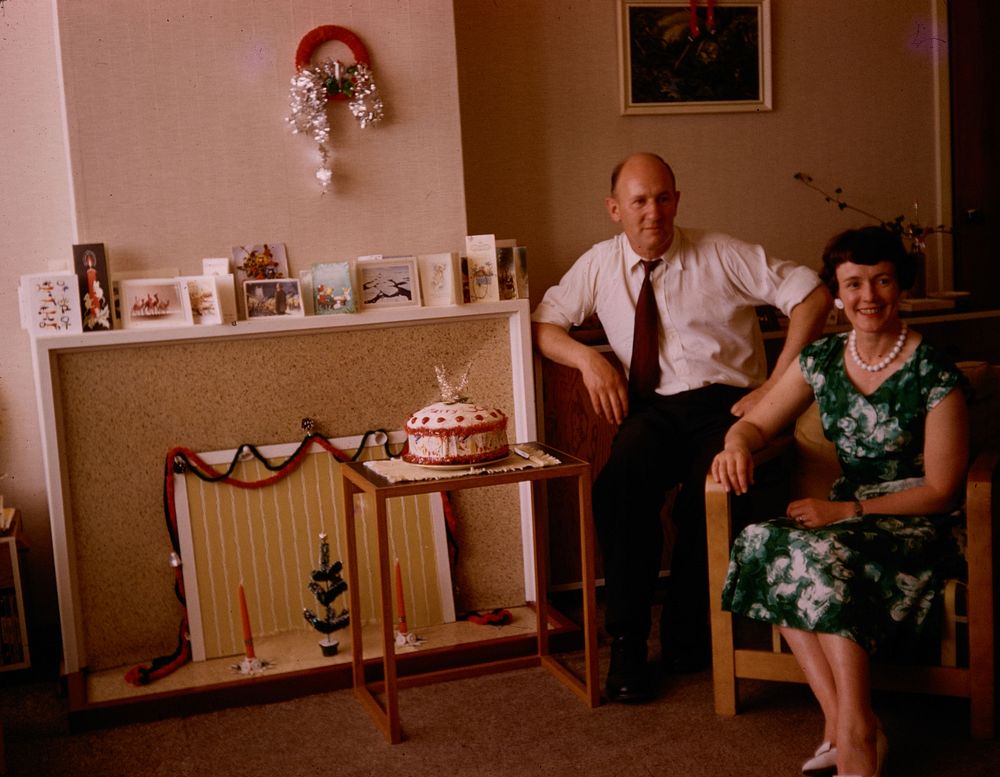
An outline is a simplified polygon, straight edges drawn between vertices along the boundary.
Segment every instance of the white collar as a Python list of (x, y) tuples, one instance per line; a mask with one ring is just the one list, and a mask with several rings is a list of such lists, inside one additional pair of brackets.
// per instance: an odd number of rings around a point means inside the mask
[[(674, 231), (674, 236), (666, 252), (658, 258), (663, 260), (663, 265), (667, 266), (675, 260), (679, 263), (680, 268), (683, 269), (683, 265), (679, 248), (680, 243), (683, 241), (681, 230), (675, 226)], [(650, 261), (639, 255), (633, 248), (627, 236), (622, 232), (625, 255), (625, 260), (630, 272), (635, 270), (639, 267), (639, 263), (643, 261)]]

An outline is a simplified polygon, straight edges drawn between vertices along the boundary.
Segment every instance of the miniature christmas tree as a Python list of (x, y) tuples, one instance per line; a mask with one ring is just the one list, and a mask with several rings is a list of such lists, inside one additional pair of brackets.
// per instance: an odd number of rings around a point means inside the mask
[(313, 570), (308, 587), (324, 610), (324, 615), (321, 617), (308, 608), (304, 608), (304, 617), (311, 626), (325, 636), (319, 643), (324, 656), (336, 656), (339, 642), (331, 637), (334, 631), (347, 627), (350, 621), (348, 611), (344, 609), (337, 613), (334, 604), (335, 599), (348, 589), (347, 582), (341, 578), (342, 563), (338, 560), (331, 565), (329, 558), (329, 547), (326, 534), (322, 532), (319, 536), (320, 542), (319, 568)]

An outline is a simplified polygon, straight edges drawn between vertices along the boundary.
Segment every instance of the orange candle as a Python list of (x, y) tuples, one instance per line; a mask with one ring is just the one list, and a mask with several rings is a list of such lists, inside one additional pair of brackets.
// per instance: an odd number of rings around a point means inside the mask
[(243, 584), (240, 582), (238, 593), (243, 633), (243, 637), (247, 659), (251, 659), (255, 658), (253, 640)]
[(401, 569), (399, 559), (395, 560), (395, 577), (397, 604), (398, 622), (399, 626), (398, 630), (400, 634), (406, 634), (408, 630), (407, 626)]

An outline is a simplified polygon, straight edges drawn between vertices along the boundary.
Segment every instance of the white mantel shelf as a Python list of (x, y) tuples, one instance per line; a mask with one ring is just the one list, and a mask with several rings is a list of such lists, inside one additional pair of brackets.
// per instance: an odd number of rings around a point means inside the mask
[(381, 310), (365, 310), (352, 314), (317, 315), (297, 317), (267, 317), (251, 320), (242, 320), (232, 324), (197, 326), (154, 327), (113, 330), (109, 332), (91, 332), (80, 334), (58, 334), (36, 335), (31, 338), (36, 352), (63, 351), (87, 348), (166, 342), (192, 341), (221, 338), (280, 335), (341, 328), (356, 329), (389, 327), (410, 323), (414, 324), (453, 320), (468, 320), (509, 317), (512, 321), (521, 318), (526, 324), (529, 305), (527, 300), (508, 301), (433, 307), (403, 307)]

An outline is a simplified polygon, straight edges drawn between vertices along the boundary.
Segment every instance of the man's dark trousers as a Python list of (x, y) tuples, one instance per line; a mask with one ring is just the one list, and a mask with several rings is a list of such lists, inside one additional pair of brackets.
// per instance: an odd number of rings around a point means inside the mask
[(651, 608), (661, 565), (663, 532), (660, 514), (668, 491), (676, 486), (681, 486), (672, 510), (676, 533), (660, 630), (669, 643), (661, 647), (666, 651), (708, 653), (708, 609), (704, 498), (704, 480), (713, 457), (722, 449), (725, 432), (736, 420), (729, 409), (748, 389), (729, 386), (712, 385), (668, 396), (659, 395), (632, 408), (613, 440), (610, 456), (594, 485), (594, 515), (604, 563), (606, 604), (605, 628), (612, 637), (626, 636), (647, 639), (651, 624)]

